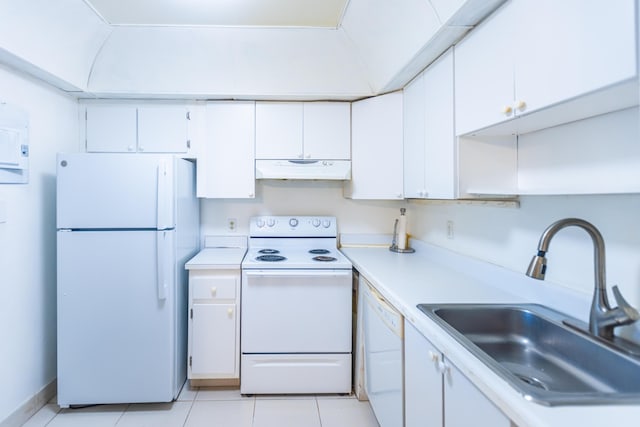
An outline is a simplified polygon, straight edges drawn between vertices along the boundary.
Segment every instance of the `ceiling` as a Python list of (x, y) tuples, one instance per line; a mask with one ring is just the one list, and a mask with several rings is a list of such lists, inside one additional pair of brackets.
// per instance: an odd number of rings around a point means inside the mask
[(212, 26), (265, 27), (304, 27), (337, 28), (340, 24), (349, 0), (129, 0), (125, 1), (103, 0), (83, 0), (91, 7), (110, 25)]
[(0, 0), (0, 62), (39, 78), (79, 97), (185, 99), (354, 100), (401, 89), (410, 80), (506, 0), (55, 0)]

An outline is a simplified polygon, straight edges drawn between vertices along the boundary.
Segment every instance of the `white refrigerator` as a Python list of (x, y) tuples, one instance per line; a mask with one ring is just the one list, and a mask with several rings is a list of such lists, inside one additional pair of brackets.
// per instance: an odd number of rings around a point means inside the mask
[(199, 204), (195, 194), (195, 167), (192, 162), (166, 155), (138, 154), (120, 154), (60, 153), (57, 157), (57, 366), (58, 403), (62, 408), (77, 405), (146, 402), (168, 402), (175, 399), (186, 379), (188, 279), (184, 265), (199, 249)]

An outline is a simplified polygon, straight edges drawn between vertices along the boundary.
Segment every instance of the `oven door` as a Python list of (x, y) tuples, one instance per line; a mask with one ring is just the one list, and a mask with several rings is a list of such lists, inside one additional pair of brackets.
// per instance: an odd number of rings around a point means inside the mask
[(243, 354), (296, 353), (351, 353), (351, 301), (352, 295), (351, 282), (352, 270), (244, 270), (242, 279), (241, 344)]

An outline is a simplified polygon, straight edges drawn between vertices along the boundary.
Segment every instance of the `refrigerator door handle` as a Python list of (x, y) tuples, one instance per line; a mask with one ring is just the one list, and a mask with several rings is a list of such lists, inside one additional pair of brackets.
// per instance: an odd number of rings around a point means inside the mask
[(156, 245), (157, 249), (157, 280), (158, 300), (166, 300), (167, 296), (167, 290), (168, 288), (166, 280), (167, 278), (165, 270), (167, 263), (165, 257), (167, 242), (166, 244), (167, 232), (158, 232), (157, 235)]
[(158, 164), (157, 173), (157, 229), (160, 230), (169, 229), (173, 227), (171, 223), (172, 212), (171, 211), (170, 194), (172, 178), (170, 169), (168, 168), (166, 160), (162, 159)]

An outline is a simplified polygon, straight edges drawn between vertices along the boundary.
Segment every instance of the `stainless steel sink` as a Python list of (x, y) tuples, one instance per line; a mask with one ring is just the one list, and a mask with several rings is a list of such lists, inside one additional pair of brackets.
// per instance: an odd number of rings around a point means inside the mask
[(529, 304), (512, 305), (476, 304), (419, 304), (418, 308), (445, 329), (459, 342), (528, 399), (546, 405), (605, 404), (631, 403), (640, 404), (640, 358), (618, 352), (598, 340), (578, 332), (563, 323), (569, 317), (541, 305)]

